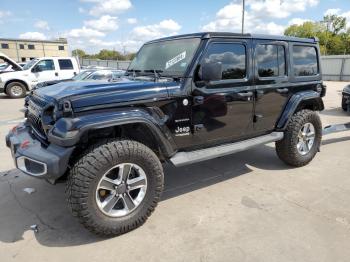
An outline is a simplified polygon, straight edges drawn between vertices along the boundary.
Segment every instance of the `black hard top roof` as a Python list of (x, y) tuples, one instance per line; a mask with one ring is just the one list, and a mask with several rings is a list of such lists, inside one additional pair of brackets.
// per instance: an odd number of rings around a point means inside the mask
[(283, 41), (299, 42), (310, 43), (316, 43), (318, 42), (318, 38), (314, 37), (315, 38), (302, 38), (286, 36), (269, 35), (259, 34), (245, 34), (226, 32), (199, 32), (201, 33), (197, 33), (178, 35), (172, 36), (158, 39), (150, 41), (149, 43), (170, 40), (188, 38), (200, 38), (204, 39), (215, 38), (234, 38), (257, 39), (268, 40)]

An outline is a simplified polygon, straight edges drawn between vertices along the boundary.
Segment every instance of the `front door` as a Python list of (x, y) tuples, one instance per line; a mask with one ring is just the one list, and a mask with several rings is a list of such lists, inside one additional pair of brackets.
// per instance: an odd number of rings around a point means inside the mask
[(259, 40), (254, 40), (254, 62), (256, 90), (255, 119), (254, 128), (257, 133), (267, 133), (273, 130), (291, 93), (288, 78), (288, 46), (287, 42)]
[[(192, 96), (193, 101), (192, 114), (192, 120), (194, 131), (194, 140), (196, 144), (218, 144), (230, 141), (243, 139), (252, 135), (253, 129), (254, 88), (252, 82), (250, 55), (250, 40), (232, 41), (234, 40), (217, 40), (213, 39), (208, 45), (200, 63), (199, 70), (194, 79), (194, 86)], [(221, 63), (222, 67), (222, 76), (220, 80), (207, 82), (201, 81), (201, 74), (200, 67), (205, 63)]]
[(43, 60), (40, 60), (32, 69), (32, 85), (34, 85), (38, 83), (48, 81), (52, 81), (58, 79), (56, 70), (54, 62), (52, 59), (47, 59)]

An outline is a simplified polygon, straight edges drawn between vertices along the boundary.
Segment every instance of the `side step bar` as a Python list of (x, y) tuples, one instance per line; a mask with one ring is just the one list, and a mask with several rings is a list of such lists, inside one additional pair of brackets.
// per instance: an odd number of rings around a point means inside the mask
[(332, 125), (326, 126), (323, 130), (323, 135), (327, 135), (329, 134), (341, 132), (348, 131), (350, 130), (350, 121), (349, 123), (341, 124)]
[(197, 150), (189, 152), (179, 152), (174, 155), (170, 160), (175, 166), (181, 166), (194, 163), (211, 159), (243, 151), (261, 144), (265, 144), (282, 140), (284, 135), (283, 132), (272, 132), (270, 134), (234, 143), (227, 144), (209, 148)]

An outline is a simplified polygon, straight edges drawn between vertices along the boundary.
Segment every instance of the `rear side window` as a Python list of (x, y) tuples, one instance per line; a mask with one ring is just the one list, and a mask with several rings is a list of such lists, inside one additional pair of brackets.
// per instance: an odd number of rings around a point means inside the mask
[(316, 75), (319, 73), (319, 69), (317, 56), (317, 52), (315, 47), (311, 46), (293, 45), (293, 61), (294, 75), (297, 76), (311, 76)]
[(278, 45), (265, 44), (261, 44), (256, 47), (256, 55), (258, 71), (259, 77), (275, 77), (282, 76), (286, 75), (285, 60), (285, 51), (284, 46)]
[(214, 43), (209, 47), (207, 52), (204, 58), (204, 63), (213, 63), (218, 62), (222, 63), (223, 72), (222, 73), (222, 80), (235, 79), (242, 79), (246, 77), (246, 49), (243, 44), (235, 43)]
[(75, 69), (73, 67), (72, 61), (69, 59), (59, 59), (58, 61), (60, 69), (61, 70), (71, 70)]

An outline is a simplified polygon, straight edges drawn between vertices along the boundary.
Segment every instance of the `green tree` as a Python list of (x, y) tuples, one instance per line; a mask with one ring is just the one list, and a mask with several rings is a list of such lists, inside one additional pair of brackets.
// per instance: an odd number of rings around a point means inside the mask
[(81, 49), (74, 49), (72, 52), (72, 56), (77, 56), (83, 58), (84, 58), (88, 55)]
[(319, 38), (320, 47), (321, 53), (325, 55), (348, 54), (350, 53), (350, 28), (345, 32), (346, 26), (346, 18), (341, 16), (333, 15), (329, 15), (324, 17), (322, 21), (318, 22), (305, 22), (301, 25), (292, 25), (288, 27), (285, 31), (285, 35), (306, 38), (316, 37)]

